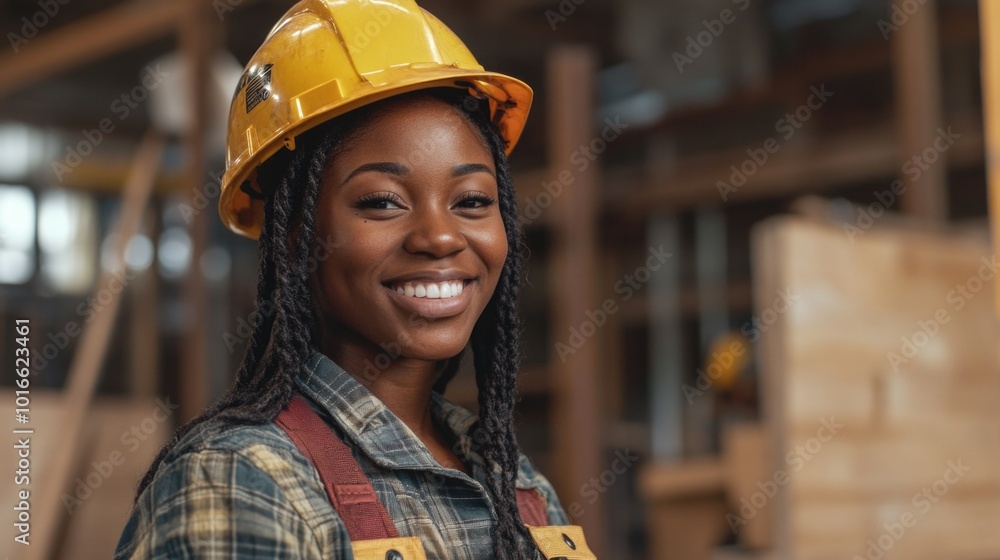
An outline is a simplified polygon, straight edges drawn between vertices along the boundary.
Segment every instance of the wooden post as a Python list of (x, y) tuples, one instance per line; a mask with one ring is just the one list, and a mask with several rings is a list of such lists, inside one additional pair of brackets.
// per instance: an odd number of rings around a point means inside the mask
[[(983, 86), (983, 103), (987, 176), (989, 192), (989, 213), (992, 226), (994, 255), (1000, 245), (1000, 38), (997, 34), (1000, 30), (1000, 4), (995, 0), (982, 0), (980, 4), (980, 15), (982, 59), (981, 77)], [(995, 282), (997, 293), (995, 300), (996, 315), (1000, 319), (1000, 282)]]
[[(183, 286), (188, 323), (185, 333), (180, 381), (179, 420), (185, 422), (195, 417), (209, 405), (207, 376), (209, 372), (207, 319), (205, 315), (209, 308), (206, 282), (200, 266), (200, 259), (206, 248), (208, 233), (207, 221), (212, 212), (196, 212), (189, 230), (192, 242), (191, 263)], [(207, 115), (207, 87), (210, 55), (215, 44), (211, 39), (213, 18), (209, 5), (201, 0), (187, 0), (188, 9), (180, 29), (180, 41), (189, 71), (190, 100), (192, 116), (185, 140), (186, 175), (185, 190), (193, 195), (201, 190), (205, 182)]]
[[(130, 317), (129, 323), (133, 326), (130, 338), (129, 366), (131, 390), (132, 395), (152, 399), (159, 393), (160, 381), (160, 315), (155, 311), (159, 304), (160, 284), (155, 262), (147, 270), (141, 271), (132, 283)], [(145, 213), (143, 221), (145, 227), (143, 232), (154, 240), (158, 238), (159, 228), (158, 212), (149, 208)]]
[[(900, 154), (899, 159), (901, 165), (931, 148), (942, 124), (940, 59), (937, 32), (937, 6), (935, 0), (927, 0), (891, 35)], [(934, 163), (921, 167), (922, 173), (916, 180), (907, 182), (907, 191), (902, 198), (902, 209), (909, 214), (928, 221), (940, 222), (947, 219), (947, 155), (941, 152)], [(965, 131), (955, 130), (959, 135)]]
[[(573, 175), (572, 182), (563, 186), (560, 194), (554, 195), (551, 208), (554, 236), (551, 281), (553, 343), (565, 343), (571, 327), (577, 329), (588, 319), (586, 313), (600, 309), (595, 282), (597, 267), (596, 213), (599, 175), (596, 160), (580, 172), (570, 164), (571, 154), (596, 138), (593, 123), (596, 113), (594, 94), (596, 83), (596, 57), (588, 48), (563, 46), (555, 49), (548, 58), (549, 123), (550, 145), (550, 181), (560, 180), (560, 176)], [(553, 357), (553, 436), (557, 483), (562, 502), (568, 509), (572, 522), (583, 526), (590, 547), (598, 557), (608, 557), (604, 550), (604, 521), (601, 506), (589, 504), (581, 494), (581, 488), (608, 467), (603, 464), (603, 404), (600, 398), (599, 357), (600, 340), (608, 334), (598, 332), (584, 342), (575, 352)]]

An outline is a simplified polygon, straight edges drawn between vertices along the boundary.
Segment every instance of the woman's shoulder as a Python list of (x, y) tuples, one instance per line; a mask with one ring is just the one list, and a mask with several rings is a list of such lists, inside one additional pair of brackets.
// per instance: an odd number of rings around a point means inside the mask
[(318, 550), (340, 550), (348, 540), (342, 524), (329, 504), (322, 485), (305, 459), (282, 430), (272, 423), (259, 425), (231, 425), (211, 419), (199, 424), (181, 438), (165, 457), (151, 482), (138, 499), (120, 540), (116, 558), (173, 558), (178, 548), (192, 552), (210, 549), (225, 556), (256, 558), (278, 549), (295, 551), (291, 557), (319, 558)]
[(165, 462), (188, 454), (202, 452), (240, 452), (251, 446), (262, 445), (277, 451), (290, 451), (296, 448), (275, 423), (255, 424), (242, 424), (236, 425), (218, 418), (211, 418), (196, 425), (180, 439), (165, 458)]
[(314, 494), (316, 499), (324, 499), (322, 482), (317, 478), (308, 461), (281, 428), (274, 423), (234, 425), (219, 419), (210, 419), (198, 424), (177, 441), (161, 462), (150, 486), (162, 495), (191, 493), (192, 488), (208, 487), (230, 493), (265, 492), (277, 500), (299, 498)]
[(151, 485), (164, 494), (189, 492), (192, 486), (206, 485), (216, 488), (228, 486), (235, 492), (264, 490), (275, 495), (295, 494), (286, 498), (301, 498), (308, 494), (310, 498), (322, 499), (324, 495), (323, 487), (307, 459), (298, 449), (285, 432), (274, 423), (234, 425), (226, 421), (213, 418), (200, 423), (179, 439), (160, 464)]

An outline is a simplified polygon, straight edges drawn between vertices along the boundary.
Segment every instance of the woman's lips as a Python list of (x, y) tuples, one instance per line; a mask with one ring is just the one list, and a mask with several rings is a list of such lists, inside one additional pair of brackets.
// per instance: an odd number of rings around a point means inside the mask
[(442, 282), (412, 281), (397, 283), (387, 286), (383, 286), (389, 293), (391, 299), (404, 309), (419, 316), (430, 318), (440, 318), (458, 315), (467, 309), (472, 300), (471, 280), (451, 280)]

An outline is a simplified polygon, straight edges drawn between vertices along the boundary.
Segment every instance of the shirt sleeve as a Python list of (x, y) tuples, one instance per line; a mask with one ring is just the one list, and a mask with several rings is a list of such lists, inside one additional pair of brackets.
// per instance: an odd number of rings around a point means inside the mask
[(321, 529), (310, 525), (301, 508), (311, 508), (309, 499), (294, 504), (287, 494), (296, 488), (293, 480), (282, 480), (282, 472), (268, 473), (240, 452), (207, 450), (185, 454), (161, 468), (153, 482), (145, 490), (133, 510), (120, 538), (114, 558), (120, 560), (214, 559), (223, 558), (255, 559), (354, 560), (343, 523), (338, 518)]

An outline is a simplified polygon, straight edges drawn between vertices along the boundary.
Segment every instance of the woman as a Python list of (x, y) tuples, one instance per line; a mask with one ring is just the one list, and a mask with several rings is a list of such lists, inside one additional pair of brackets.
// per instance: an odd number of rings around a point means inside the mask
[[(231, 107), (227, 170), (220, 205), (223, 220), (235, 231), (259, 239), (258, 310), (276, 309), (257, 321), (235, 383), (221, 401), (180, 430), (159, 455), (138, 488), (136, 504), (119, 543), (116, 558), (260, 558), (371, 559), (592, 558), (578, 526), (570, 526), (551, 486), (517, 449), (512, 422), (518, 355), (517, 295), (520, 264), (517, 212), (506, 157), (521, 132), (531, 99), (531, 89), (515, 79), (483, 71), (455, 35), (410, 1), (306, 0), (291, 8), (249, 64)], [(441, 397), (465, 347), (470, 345), (479, 388), (480, 418)]]

